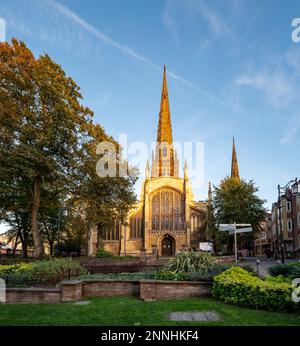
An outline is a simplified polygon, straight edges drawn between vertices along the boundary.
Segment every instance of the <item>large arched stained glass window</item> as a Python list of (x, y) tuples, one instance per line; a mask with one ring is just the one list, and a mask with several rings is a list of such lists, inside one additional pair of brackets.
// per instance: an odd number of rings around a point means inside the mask
[(152, 230), (182, 230), (184, 226), (184, 203), (182, 195), (178, 192), (174, 190), (165, 188), (159, 191), (152, 196), (151, 202), (152, 224)]

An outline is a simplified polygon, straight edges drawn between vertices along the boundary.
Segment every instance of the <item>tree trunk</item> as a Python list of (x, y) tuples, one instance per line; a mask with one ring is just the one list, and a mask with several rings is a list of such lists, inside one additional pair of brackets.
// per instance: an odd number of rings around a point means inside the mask
[(15, 242), (13, 249), (13, 250), (12, 254), (14, 258), (16, 250), (18, 244), (19, 232), (18, 230), (16, 237)]
[[(28, 258), (27, 244), (28, 242), (27, 237), (25, 234), (23, 237), (21, 230), (20, 233), (20, 238), (22, 246), (23, 258)], [(26, 232), (25, 229), (24, 232)]]
[(49, 243), (49, 249), (50, 255), (52, 258), (53, 255), (54, 241), (49, 239), (48, 241)]
[(41, 178), (38, 174), (34, 179), (33, 196), (32, 206), (31, 221), (32, 233), (33, 237), (34, 247), (34, 257), (41, 258), (44, 254), (44, 249), (41, 236), (38, 225), (38, 215), (40, 204), (40, 194), (41, 182)]
[(23, 254), (23, 258), (28, 258), (28, 253), (27, 244), (27, 240), (25, 240), (25, 239), (21, 237), (22, 250)]

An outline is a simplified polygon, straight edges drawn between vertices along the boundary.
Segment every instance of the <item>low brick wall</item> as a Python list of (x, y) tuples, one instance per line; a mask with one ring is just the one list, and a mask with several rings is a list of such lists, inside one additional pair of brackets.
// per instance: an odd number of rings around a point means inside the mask
[(179, 298), (202, 297), (206, 297), (211, 295), (211, 289), (212, 283), (208, 282), (177, 281), (141, 280), (140, 283), (140, 299), (144, 300), (163, 299), (175, 299)]
[(235, 256), (233, 255), (229, 255), (231, 256), (217, 256), (215, 257), (217, 262), (217, 263), (222, 264), (230, 263), (235, 262)]
[(93, 297), (110, 296), (139, 296), (139, 285), (140, 287), (139, 281), (104, 280), (94, 281), (96, 280), (85, 280), (83, 286), (83, 296)]
[(197, 297), (206, 297), (211, 295), (211, 289), (212, 283), (208, 282), (175, 281), (145, 280), (136, 281), (118, 280), (87, 280), (83, 281), (77, 280), (65, 281), (61, 282), (61, 288), (54, 289), (34, 288), (10, 288), (6, 290), (6, 299), (7, 303), (52, 303), (71, 302), (80, 300), (84, 297), (97, 297), (120, 296), (136, 296), (143, 300), (170, 299)]
[(83, 282), (80, 280), (73, 280), (71, 281), (65, 281), (61, 282), (61, 301), (64, 302), (77, 301), (81, 299), (83, 294), (82, 290)]
[(61, 303), (61, 289), (55, 289), (33, 288), (7, 288), (6, 291), (6, 303), (33, 303), (37, 304), (48, 303)]

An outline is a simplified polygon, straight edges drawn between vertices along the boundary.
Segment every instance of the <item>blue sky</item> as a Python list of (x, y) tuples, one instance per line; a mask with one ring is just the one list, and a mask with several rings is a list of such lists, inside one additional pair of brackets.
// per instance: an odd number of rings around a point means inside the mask
[[(276, 187), (299, 175), (300, 113), (300, 44), (291, 41), (292, 19), (300, 16), (300, 1), (258, 0), (220, 0), (216, 1), (194, 0), (25, 0), (0, 0), (0, 17), (6, 21), (7, 39), (14, 37), (23, 40), (36, 55), (46, 52), (81, 86), (85, 104), (95, 111), (95, 121), (103, 125), (107, 132), (117, 138), (120, 133), (127, 133), (129, 141), (144, 141), (148, 143), (155, 141), (161, 91), (163, 62), (167, 64), (169, 94), (172, 117), (174, 139), (178, 141), (203, 141), (205, 148), (204, 170), (205, 176), (203, 187), (194, 190), (197, 201), (206, 199), (208, 180), (217, 185), (221, 178), (230, 173), (231, 148), (232, 136), (235, 136), (241, 177), (248, 180), (252, 179), (260, 189), (259, 196), (268, 200), (267, 207), (276, 199)], [(139, 196), (140, 182), (136, 189)]]

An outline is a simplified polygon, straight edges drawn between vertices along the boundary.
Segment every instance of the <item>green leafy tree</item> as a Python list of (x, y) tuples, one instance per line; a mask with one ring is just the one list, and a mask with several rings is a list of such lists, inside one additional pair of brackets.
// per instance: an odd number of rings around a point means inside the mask
[[(0, 43), (0, 210), (2, 221), (10, 218), (14, 212), (18, 213), (23, 209), (27, 212), (34, 244), (34, 253), (36, 257), (42, 257), (44, 253), (43, 237), (47, 239), (52, 248), (58, 227), (55, 216), (61, 204), (57, 202), (57, 195), (65, 204), (72, 205), (81, 210), (85, 228), (80, 231), (86, 234), (93, 226), (107, 223), (116, 217), (123, 218), (135, 199), (133, 188), (136, 177), (133, 173), (125, 178), (99, 178), (95, 170), (97, 159), (96, 148), (98, 143), (104, 140), (114, 142), (112, 138), (106, 135), (103, 127), (92, 123), (92, 111), (81, 104), (80, 87), (46, 54), (36, 58), (23, 42), (13, 39), (11, 43)], [(12, 185), (17, 197), (12, 196)]]
[[(217, 223), (249, 223), (252, 225), (254, 232), (241, 234), (239, 239), (251, 244), (255, 238), (255, 234), (260, 230), (260, 223), (265, 219), (266, 211), (264, 207), (264, 200), (260, 199), (256, 194), (258, 192), (258, 188), (254, 184), (252, 180), (248, 182), (228, 177), (227, 177), (220, 182), (219, 186), (215, 187), (213, 197), (213, 206)], [(218, 242), (227, 243), (228, 247), (232, 247), (233, 239), (225, 232), (218, 232)]]
[[(100, 125), (88, 124), (88, 132), (90, 136), (90, 141), (85, 143), (82, 147), (80, 153), (80, 163), (75, 171), (76, 177), (76, 185), (68, 202), (69, 207), (72, 211), (70, 214), (71, 227), (76, 230), (83, 248), (87, 239), (82, 236), (87, 234), (93, 228), (98, 230), (99, 241), (102, 238), (105, 231), (111, 228), (116, 219), (124, 223), (125, 217), (129, 210), (136, 201), (136, 195), (134, 189), (134, 185), (137, 179), (137, 170), (133, 167), (127, 168), (127, 176), (120, 176), (120, 163), (127, 165), (119, 159), (121, 149), (118, 143), (114, 141), (111, 137), (107, 136), (103, 129)], [(99, 177), (96, 171), (96, 167), (98, 160), (102, 157), (97, 152), (97, 145), (102, 142), (110, 142), (114, 145), (116, 154), (116, 177), (111, 177), (107, 176), (103, 177)]]

